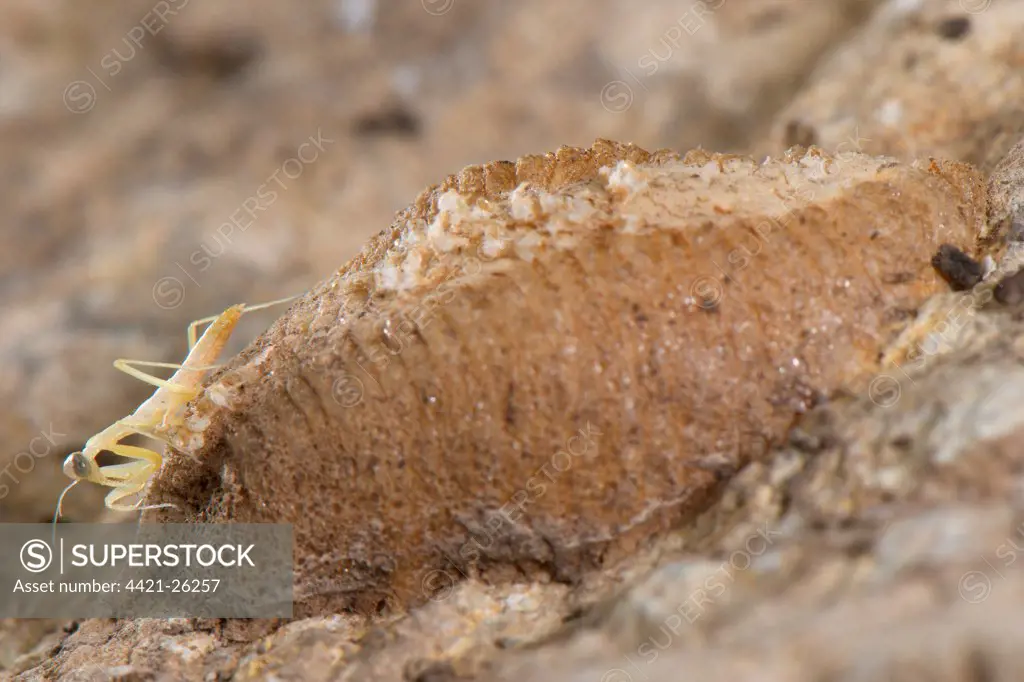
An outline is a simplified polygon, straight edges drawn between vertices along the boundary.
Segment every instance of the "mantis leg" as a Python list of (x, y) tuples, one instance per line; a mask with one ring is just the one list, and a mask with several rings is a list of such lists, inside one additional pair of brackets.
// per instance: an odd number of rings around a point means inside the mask
[[(214, 315), (193, 321), (188, 328), (188, 345), (189, 353), (193, 349), (197, 341), (197, 328), (202, 325), (215, 321), (221, 315)], [(289, 297), (268, 302), (244, 307), (243, 313), (262, 309), (290, 301), (298, 297), (298, 295), (294, 295)]]
[(159, 432), (155, 426), (151, 423), (139, 420), (138, 421), (130, 417), (120, 420), (120, 424), (130, 428), (139, 434), (157, 441), (164, 445), (172, 447), (176, 447), (167, 436)]
[(117, 511), (132, 511), (137, 508), (138, 502), (131, 504), (120, 503), (120, 500), (134, 494), (140, 493), (144, 487), (144, 484), (135, 484), (122, 487), (115, 488), (105, 497), (105, 506), (110, 509)]
[(153, 424), (142, 421), (134, 421), (130, 418), (125, 418), (120, 421), (121, 424), (130, 428), (139, 434), (152, 439), (160, 443), (177, 451), (182, 451), (194, 461), (200, 462), (198, 458), (192, 453), (182, 448), (181, 443), (172, 441), (166, 434), (166, 432), (160, 432), (160, 426), (165, 428), (169, 425), (180, 425), (183, 421), (178, 417), (167, 411), (161, 423), (155, 427)]
[(134, 481), (141, 479), (147, 480), (147, 470), (152, 470), (152, 465), (146, 462), (136, 461), (126, 463), (112, 464), (98, 467), (102, 480), (94, 479), (88, 479), (93, 482), (112, 487), (123, 487), (127, 482)]
[(160, 508), (169, 508), (180, 509), (178, 506), (171, 503), (164, 503), (152, 505), (141, 505), (143, 498), (140, 497), (135, 503), (120, 503), (120, 500), (131, 495), (143, 492), (145, 483), (113, 489), (105, 498), (105, 506), (110, 509), (117, 511), (139, 511), (150, 510)]
[(143, 492), (151, 477), (159, 468), (163, 459), (158, 453), (136, 446), (118, 444), (111, 447), (111, 451), (120, 456), (136, 460), (132, 462), (107, 466), (99, 468), (100, 475), (106, 480), (96, 482), (114, 487), (105, 498), (105, 505), (112, 510), (123, 511), (169, 507), (177, 508), (177, 506), (169, 503), (141, 507), (142, 498), (131, 504), (122, 504), (120, 500), (131, 495)]
[[(195, 393), (195, 390), (143, 372), (132, 365), (156, 367), (181, 368), (176, 364), (124, 359), (118, 359), (113, 362), (115, 368), (144, 382), (172, 392), (186, 395)], [(217, 367), (197, 367), (192, 369), (203, 371)]]
[(142, 447), (122, 444), (115, 444), (105, 448), (114, 454), (136, 461), (97, 467), (96, 471), (98, 475), (91, 476), (88, 480), (92, 482), (113, 487), (123, 487), (128, 484), (137, 483), (145, 484), (153, 473), (160, 469), (163, 460), (162, 456), (156, 452)]

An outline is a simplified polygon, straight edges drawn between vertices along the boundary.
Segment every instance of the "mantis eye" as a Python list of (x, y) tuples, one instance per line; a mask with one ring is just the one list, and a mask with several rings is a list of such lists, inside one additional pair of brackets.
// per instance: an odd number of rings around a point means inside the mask
[(63, 468), (65, 475), (71, 478), (78, 479), (87, 478), (91, 471), (91, 461), (85, 457), (80, 450), (69, 455), (65, 461)]

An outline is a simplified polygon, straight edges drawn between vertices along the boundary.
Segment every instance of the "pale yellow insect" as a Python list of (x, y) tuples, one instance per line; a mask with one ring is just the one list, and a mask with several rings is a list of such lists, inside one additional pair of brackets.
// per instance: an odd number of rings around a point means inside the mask
[[(105, 507), (118, 511), (130, 511), (176, 506), (169, 503), (140, 507), (144, 495), (133, 503), (121, 503), (122, 498), (142, 492), (153, 475), (161, 468), (163, 457), (156, 451), (119, 442), (130, 435), (139, 434), (174, 447), (172, 435), (184, 425), (184, 407), (202, 392), (202, 381), (227, 343), (242, 314), (293, 300), (296, 296), (248, 307), (242, 304), (232, 306), (219, 315), (195, 321), (189, 325), (189, 353), (181, 365), (120, 359), (114, 362), (115, 368), (159, 388), (132, 413), (89, 439), (82, 450), (68, 455), (63, 466), (64, 474), (75, 480), (61, 492), (53, 522), (59, 520), (63, 498), (80, 481), (88, 481), (113, 488), (105, 499)], [(162, 379), (143, 372), (131, 365), (176, 368), (176, 372), (168, 379)], [(133, 461), (103, 466), (97, 465), (96, 458), (104, 450)], [(196, 341), (196, 328), (207, 322), (213, 322)]]

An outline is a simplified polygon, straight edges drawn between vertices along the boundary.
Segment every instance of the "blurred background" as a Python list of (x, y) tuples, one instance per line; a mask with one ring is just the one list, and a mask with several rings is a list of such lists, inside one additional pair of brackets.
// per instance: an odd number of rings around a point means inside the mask
[[(297, 4), (268, 0), (6, 0), (0, 8), (0, 186), (4, 205), (0, 241), (0, 521), (48, 522), (65, 479), (59, 471), (63, 458), (96, 432), (130, 412), (154, 389), (112, 368), (115, 357), (174, 362), (185, 356), (187, 323), (238, 302), (256, 303), (300, 293), (335, 272), (424, 188), (467, 165), (591, 144), (597, 136), (654, 148), (693, 148), (777, 155), (791, 144), (817, 142), (826, 148), (848, 138), (856, 120), (821, 136), (792, 114), (792, 99), (829, 55), (879, 11), (879, 0), (556, 0), (308, 0)], [(104, 519), (100, 487), (81, 484), (67, 497), (66, 521)], [(228, 352), (238, 352), (282, 312), (272, 309), (245, 317)], [(936, 17), (921, 30), (932, 41), (947, 40), (956, 3), (933, 2)], [(899, 13), (918, 2), (889, 2), (884, 11)]]
[[(63, 486), (62, 460), (92, 435), (134, 410), (154, 389), (112, 368), (116, 357), (179, 363), (186, 353), (186, 325), (239, 302), (256, 303), (301, 293), (337, 271), (423, 189), (468, 165), (591, 144), (598, 137), (684, 152), (692, 148), (777, 156), (793, 144), (925, 160), (933, 156), (970, 161), (988, 172), (1024, 131), (1024, 0), (304, 0), (3, 0), (0, 4), (0, 329), (0, 522), (49, 522)], [(0, 621), (0, 671), (33, 648), (22, 668), (43, 660), (62, 642), (62, 623)], [(105, 489), (88, 483), (71, 490), (64, 507), (66, 521), (136, 521), (137, 515), (104, 511)], [(244, 316), (225, 355), (242, 350), (282, 313), (279, 307)], [(80, 652), (113, 641), (93, 630)], [(132, 650), (140, 645), (129, 627), (120, 644)], [(317, 663), (321, 639), (300, 655)]]

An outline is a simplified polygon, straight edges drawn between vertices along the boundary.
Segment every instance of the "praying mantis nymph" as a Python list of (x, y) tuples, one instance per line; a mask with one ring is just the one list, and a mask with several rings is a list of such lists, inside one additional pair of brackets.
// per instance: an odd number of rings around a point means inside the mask
[[(105, 498), (105, 507), (118, 511), (133, 511), (176, 506), (168, 503), (141, 507), (143, 496), (132, 503), (120, 502), (123, 498), (143, 492), (149, 481), (162, 465), (163, 457), (156, 450), (120, 443), (128, 436), (138, 434), (174, 447), (173, 433), (184, 426), (184, 407), (202, 393), (202, 381), (224, 348), (243, 313), (291, 301), (297, 296), (246, 307), (243, 303), (233, 305), (219, 315), (192, 322), (188, 328), (189, 352), (182, 364), (178, 364), (117, 359), (113, 364), (116, 368), (134, 377), (157, 387), (156, 391), (132, 413), (90, 438), (81, 451), (71, 453), (64, 462), (63, 471), (73, 481), (61, 492), (54, 517), (54, 524), (59, 520), (63, 500), (68, 491), (82, 480), (113, 488)], [(168, 379), (162, 379), (141, 371), (136, 366), (176, 368), (176, 372)], [(131, 460), (125, 463), (98, 466), (97, 457), (104, 450)], [(200, 338), (196, 341), (197, 326), (211, 322)]]

